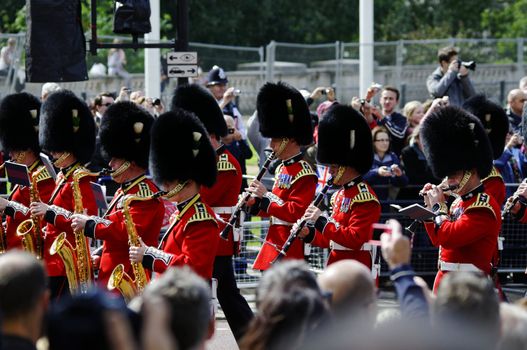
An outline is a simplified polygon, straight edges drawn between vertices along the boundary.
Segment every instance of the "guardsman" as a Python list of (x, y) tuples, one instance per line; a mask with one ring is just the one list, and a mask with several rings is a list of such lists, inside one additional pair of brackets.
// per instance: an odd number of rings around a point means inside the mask
[[(0, 141), (5, 152), (9, 154), (11, 161), (27, 166), (30, 177), (36, 176), (37, 190), (39, 196), (42, 201), (48, 201), (55, 186), (53, 179), (39, 158), (40, 149), (38, 138), (38, 131), (41, 102), (34, 96), (23, 92), (5, 96), (0, 105)], [(7, 215), (4, 241), (6, 249), (22, 248), (21, 237), (16, 234), (20, 223), (30, 218), (30, 187), (16, 185), (11, 193), (9, 200), (0, 198), (0, 211)]]
[[(494, 102), (486, 98), (484, 95), (478, 94), (466, 100), (463, 105), (463, 108), (477, 117), (481, 122), (490, 140), (494, 160), (500, 159), (504, 151), (505, 143), (509, 127), (509, 122), (506, 114), (503, 108)], [(490, 174), (481, 180), (487, 193), (494, 197), (497, 203), (502, 206), (506, 198), (506, 190), (505, 183), (499, 171), (493, 166)]]
[(171, 112), (164, 113), (156, 119), (152, 128), (151, 139), (150, 169), (156, 182), (166, 194), (165, 198), (176, 203), (177, 209), (172, 217), (171, 222), (158, 247), (142, 245), (138, 247), (130, 246), (130, 259), (134, 262), (142, 262), (144, 267), (161, 274), (170, 267), (187, 265), (206, 280), (211, 280), (215, 255), (219, 239), (219, 229), (213, 210), (200, 199), (200, 186), (212, 186), (216, 179), (216, 155), (203, 125), (195, 115), (176, 107)]
[(422, 190), (426, 206), (436, 214), (433, 220), (425, 222), (425, 227), (433, 245), (439, 247), (438, 271), (434, 285), (435, 292), (444, 274), (453, 271), (465, 271), (482, 272), (490, 276), (492, 269), (492, 261), (501, 224), (500, 208), (495, 198), (485, 191), (481, 179), (487, 177), (492, 169), (492, 150), (486, 131), (478, 118), (457, 107), (445, 107), (433, 112), (423, 121), (420, 133), (425, 155), (435, 176), (439, 178), (446, 178), (447, 186), (457, 186), (455, 192), (459, 197), (448, 207), (441, 187), (426, 183)]
[[(300, 219), (313, 199), (318, 179), (316, 174), (308, 163), (304, 161), (301, 147), (311, 144), (313, 140), (313, 128), (308, 107), (300, 92), (286, 83), (267, 83), (261, 88), (257, 98), (257, 108), (261, 135), (271, 138), (270, 146), (276, 157), (283, 162), (276, 171), (276, 177), (271, 193), (260, 181), (254, 180), (247, 190), (257, 199), (251, 199), (247, 204), (252, 207), (252, 212), (261, 216), (270, 218), (270, 226), (264, 243), (256, 259), (253, 268), (261, 270), (267, 270), (288, 238), (292, 225)], [(302, 240), (295, 240), (288, 252), (286, 259), (304, 259), (304, 246)]]
[(343, 186), (340, 190), (333, 195), (331, 216), (322, 213), (320, 209), (313, 205), (308, 208), (304, 216), (306, 220), (313, 224), (303, 229), (301, 236), (309, 234), (304, 240), (311, 241), (313, 245), (331, 249), (327, 265), (345, 259), (354, 259), (372, 269), (376, 255), (375, 247), (368, 243), (372, 239), (373, 229), (372, 224), (379, 221), (381, 209), (380, 204), (376, 195), (371, 187), (361, 177), (371, 168), (373, 159), (372, 135), (366, 120), (357, 111), (350, 107), (342, 105), (333, 105), (328, 111), (319, 125), (317, 161), (323, 164), (327, 164), (335, 186)]
[[(58, 254), (50, 255), (50, 248), (60, 233), (64, 232), (69, 243), (75, 248), (74, 234), (71, 225), (72, 221), (71, 217), (75, 209), (73, 175), (76, 170), (80, 169), (88, 175), (88, 170), (82, 166), (90, 160), (95, 148), (95, 123), (87, 105), (70, 91), (66, 90), (61, 90), (50, 95), (42, 106), (39, 128), (39, 139), (41, 148), (50, 153), (54, 160), (54, 165), (60, 169), (52, 195), (47, 203), (42, 202), (32, 203), (30, 207), (33, 214), (42, 216), (47, 223), (44, 244), (44, 256), (50, 281), (52, 299), (69, 292), (65, 266)], [(79, 183), (83, 209), (89, 215), (97, 214), (97, 208), (90, 182), (96, 180), (93, 176), (80, 176)]]
[[(210, 206), (217, 216), (221, 218), (218, 223), (221, 231), (225, 226), (224, 221), (228, 222), (237, 203), (239, 191), (242, 181), (242, 173), (240, 165), (236, 159), (220, 141), (220, 137), (224, 137), (227, 133), (227, 126), (220, 108), (210, 93), (200, 85), (181, 85), (175, 90), (172, 102), (172, 107), (178, 107), (194, 113), (204, 125), (208, 133), (211, 144), (216, 151), (217, 170), (218, 172), (215, 184), (211, 187), (201, 186), (200, 191), (203, 202)], [(217, 292), (218, 300), (236, 339), (240, 339), (243, 335), (246, 327), (252, 318), (253, 314), (247, 302), (241, 294), (237, 286), (233, 269), (232, 256), (237, 253), (240, 239), (240, 234), (236, 231), (231, 230), (226, 241), (220, 238), (214, 262), (213, 277), (218, 280)]]
[[(150, 144), (150, 132), (154, 119), (146, 110), (131, 102), (119, 102), (110, 106), (101, 120), (99, 132), (102, 152), (105, 158), (110, 160), (109, 165), (113, 171), (112, 176), (113, 180), (121, 185), (115, 194), (106, 213), (102, 218), (95, 216), (90, 217), (86, 215), (78, 214), (73, 215), (73, 230), (84, 229), (85, 236), (95, 239), (104, 240), (97, 282), (105, 289), (110, 276), (114, 268), (119, 264), (123, 264), (126, 272), (133, 280), (134, 276), (129, 259), (129, 240), (128, 225), (132, 224), (138, 234), (147, 245), (157, 245), (164, 215), (164, 206), (161, 199), (142, 200), (142, 198), (150, 197), (159, 190), (151, 180), (146, 178)], [(123, 211), (123, 198), (128, 195), (139, 197), (130, 203), (129, 210), (133, 223), (126, 222)], [(94, 262), (99, 259), (94, 256)]]

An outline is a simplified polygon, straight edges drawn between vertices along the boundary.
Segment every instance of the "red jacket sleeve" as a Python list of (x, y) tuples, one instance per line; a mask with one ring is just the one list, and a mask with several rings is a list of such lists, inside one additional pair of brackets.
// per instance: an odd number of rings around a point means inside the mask
[[(84, 177), (80, 179), (79, 185), (82, 197), (83, 208), (87, 215), (97, 215), (97, 207), (90, 183), (91, 177)], [(70, 212), (69, 215), (56, 215), (55, 220), (53, 224), (58, 230), (71, 230), (71, 215), (74, 212)], [(71, 200), (71, 207), (74, 208), (73, 186), (72, 182), (65, 185), (70, 187), (68, 191), (64, 191), (63, 194), (68, 198), (63, 198), (66, 202)]]

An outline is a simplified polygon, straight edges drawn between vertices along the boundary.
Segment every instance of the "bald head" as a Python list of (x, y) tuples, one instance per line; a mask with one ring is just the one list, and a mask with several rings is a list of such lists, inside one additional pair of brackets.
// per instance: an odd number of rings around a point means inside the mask
[(509, 92), (507, 99), (507, 101), (511, 110), (517, 115), (521, 115), (523, 110), (523, 106), (526, 99), (526, 94), (523, 90), (519, 89), (514, 89)]
[(331, 307), (334, 312), (342, 313), (351, 310), (358, 310), (363, 309), (375, 304), (376, 297), (375, 294), (375, 288), (371, 274), (367, 267), (360, 263), (354, 260), (342, 260), (328, 266), (324, 272), (319, 276), (318, 281), (322, 289), (332, 293)]

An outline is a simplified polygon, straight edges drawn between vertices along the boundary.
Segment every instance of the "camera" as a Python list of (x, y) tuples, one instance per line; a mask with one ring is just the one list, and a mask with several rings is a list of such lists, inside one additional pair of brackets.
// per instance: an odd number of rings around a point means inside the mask
[(458, 65), (458, 69), (462, 66), (463, 66), (470, 70), (475, 71), (476, 67), (476, 62), (474, 61), (465, 61), (457, 60)]
[(241, 90), (239, 89), (234, 89), (233, 91), (233, 95), (235, 96), (239, 96), (241, 94)]
[(152, 103), (154, 106), (161, 105), (161, 100), (159, 98), (155, 98), (157, 99), (154, 99)]

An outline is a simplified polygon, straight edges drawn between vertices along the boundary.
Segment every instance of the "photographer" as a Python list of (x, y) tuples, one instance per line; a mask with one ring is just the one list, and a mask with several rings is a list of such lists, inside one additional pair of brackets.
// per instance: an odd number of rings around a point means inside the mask
[[(458, 59), (458, 52), (456, 48), (452, 47), (445, 47), (438, 51), (439, 66), (427, 79), (427, 88), (430, 94), (435, 98), (439, 98), (445, 96), (449, 96), (450, 105), (459, 106), (463, 104), (464, 100), (472, 96), (476, 93), (469, 76), (469, 68)], [(475, 69), (475, 64), (472, 64), (471, 69)]]

